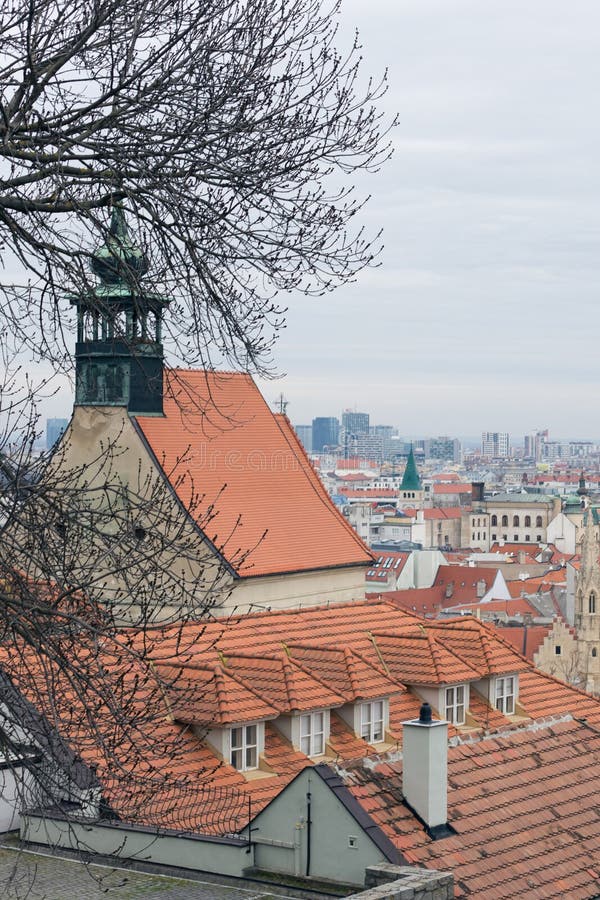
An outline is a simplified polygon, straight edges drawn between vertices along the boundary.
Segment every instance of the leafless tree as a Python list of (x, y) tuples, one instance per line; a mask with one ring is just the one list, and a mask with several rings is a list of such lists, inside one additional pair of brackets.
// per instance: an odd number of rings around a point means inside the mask
[[(214, 789), (211, 770), (199, 751), (201, 733), (177, 722), (172, 710), (200, 702), (211, 686), (211, 672), (202, 673), (194, 684), (182, 683), (180, 670), (173, 666), (173, 639), (180, 654), (192, 650), (185, 640), (187, 623), (210, 616), (232, 588), (230, 575), (201, 536), (209, 527), (216, 498), (206, 498), (192, 488), (189, 508), (181, 508), (162, 476), (143, 474), (125, 481), (119, 468), (124, 448), (117, 438), (80, 466), (67, 466), (68, 445), (61, 445), (51, 459), (34, 455), (35, 419), (30, 413), (38, 385), (23, 399), (15, 371), (0, 390), (0, 420), (4, 425), (0, 464), (0, 758), (5, 770), (4, 786), (0, 785), (0, 804), (11, 799), (16, 807), (51, 806), (73, 824), (83, 816), (117, 817), (165, 828), (226, 832), (240, 830), (247, 822), (247, 801), (234, 790)], [(171, 484), (189, 477), (184, 460), (170, 473)], [(171, 643), (163, 658), (159, 642), (163, 629), (170, 626)], [(11, 873), (16, 897), (29, 884)], [(85, 850), (80, 838), (73, 837), (74, 844)]]
[(67, 367), (71, 342), (64, 286), (78, 293), (88, 288), (89, 254), (106, 235), (110, 205), (122, 201), (134, 234), (143, 234), (155, 280), (175, 301), (170, 319), (173, 352), (209, 367), (212, 358), (258, 370), (267, 366), (273, 337), (283, 322), (278, 293), (293, 290), (321, 293), (352, 278), (378, 254), (378, 235), (367, 236), (357, 222), (364, 199), (355, 193), (356, 172), (377, 169), (389, 154), (388, 129), (377, 108), (386, 81), (362, 79), (358, 41), (343, 50), (336, 49), (338, 4), (317, 0), (150, 0), (5, 0), (1, 8), (0, 83), (0, 244), (16, 277), (3, 279), (2, 317), (34, 355)]
[[(86, 797), (110, 813), (126, 784), (136, 809), (150, 816), (162, 799), (156, 824), (168, 825), (187, 810), (186, 828), (198, 827), (198, 809), (215, 827), (236, 829), (240, 822), (238, 799), (209, 796), (209, 780), (180, 771), (192, 736), (171, 719), (168, 698), (190, 699), (203, 685), (180, 685), (177, 670), (161, 664), (151, 635), (167, 620), (183, 635), (186, 622), (209, 614), (229, 590), (228, 576), (190, 521), (209, 526), (211, 505), (192, 488), (190, 509), (176, 508), (163, 481), (140, 470), (138, 478), (121, 478), (119, 437), (78, 468), (34, 456), (33, 449), (38, 430), (34, 401), (52, 390), (52, 381), (33, 385), (10, 361), (24, 350), (56, 371), (72, 371), (73, 324), (70, 297), (95, 297), (89, 265), (95, 249), (109, 241), (110, 208), (119, 203), (152, 268), (146, 279), (170, 300), (166, 342), (173, 358), (210, 368), (216, 361), (261, 372), (269, 370), (271, 345), (283, 321), (282, 295), (295, 290), (319, 294), (351, 279), (378, 256), (379, 234), (366, 235), (358, 221), (365, 200), (357, 189), (357, 175), (377, 169), (389, 155), (388, 128), (378, 108), (386, 81), (362, 78), (358, 40), (339, 50), (338, 3), (306, 0), (6, 0), (0, 7), (0, 241), (4, 270), (0, 286), (0, 347), (6, 372), (0, 396), (0, 634), (0, 752), (33, 771), (40, 802)], [(44, 758), (63, 760), (60, 770), (39, 771), (39, 750)], [(138, 272), (120, 272), (135, 297)], [(169, 480), (189, 477), (183, 458)]]

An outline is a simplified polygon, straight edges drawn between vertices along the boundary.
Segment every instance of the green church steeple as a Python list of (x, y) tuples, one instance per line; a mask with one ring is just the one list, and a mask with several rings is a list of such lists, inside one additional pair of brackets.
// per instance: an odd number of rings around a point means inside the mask
[(107, 406), (125, 406), (131, 414), (162, 414), (163, 371), (162, 314), (170, 299), (147, 292), (140, 284), (149, 267), (147, 257), (130, 236), (123, 209), (114, 205), (107, 242), (92, 255), (91, 269), (99, 277), (99, 284), (87, 294), (71, 298), (71, 304), (77, 307), (76, 382), (76, 405)]
[(399, 490), (406, 491), (422, 491), (422, 485), (416, 465), (413, 449), (411, 447), (401, 485)]

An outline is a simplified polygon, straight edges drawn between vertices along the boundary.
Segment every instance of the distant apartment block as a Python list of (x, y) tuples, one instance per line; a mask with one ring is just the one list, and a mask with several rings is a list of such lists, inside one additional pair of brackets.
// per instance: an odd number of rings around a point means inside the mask
[(307, 453), (313, 453), (313, 439), (312, 441), (313, 430), (312, 425), (299, 425), (294, 426), (297, 435)]
[(356, 412), (349, 410), (345, 410), (342, 414), (342, 429), (348, 433), (356, 435), (369, 433), (369, 414), (362, 412)]
[(67, 428), (69, 420), (64, 418), (53, 418), (46, 421), (46, 446), (48, 450), (51, 450)]
[(312, 452), (317, 453), (321, 453), (325, 452), (325, 448), (330, 449), (338, 446), (339, 442), (339, 420), (335, 417), (318, 417), (313, 419), (312, 426)]
[(439, 436), (416, 441), (416, 451), (422, 451), (425, 459), (435, 459), (451, 461), (457, 463), (461, 461), (462, 449), (460, 441), (446, 436)]
[(508, 457), (510, 446), (508, 433), (494, 432), (482, 432), (482, 456), (489, 458)]

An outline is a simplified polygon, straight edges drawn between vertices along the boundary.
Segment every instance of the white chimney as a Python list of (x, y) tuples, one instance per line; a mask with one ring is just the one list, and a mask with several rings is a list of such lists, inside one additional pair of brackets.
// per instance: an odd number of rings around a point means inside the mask
[(419, 720), (403, 721), (403, 771), (402, 788), (405, 800), (426, 826), (431, 837), (436, 838), (445, 836), (452, 832), (447, 823), (447, 775), (448, 721), (432, 720), (431, 707), (427, 702), (421, 706)]

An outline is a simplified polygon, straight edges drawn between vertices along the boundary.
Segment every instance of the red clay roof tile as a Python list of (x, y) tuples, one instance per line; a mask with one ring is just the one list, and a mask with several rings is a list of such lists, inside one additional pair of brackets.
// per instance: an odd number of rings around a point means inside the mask
[(249, 375), (236, 373), (214, 373), (190, 370), (170, 370), (165, 373), (164, 417), (135, 417), (155, 458), (186, 508), (193, 506), (193, 497), (200, 494), (201, 500), (193, 514), (202, 518), (214, 504), (208, 537), (239, 575), (252, 576), (351, 565), (365, 565), (373, 560), (370, 552), (332, 503), (287, 418), (273, 414)]

